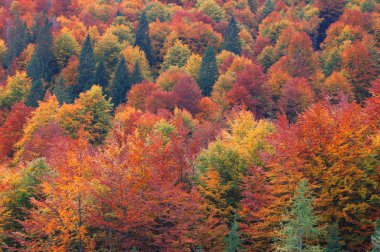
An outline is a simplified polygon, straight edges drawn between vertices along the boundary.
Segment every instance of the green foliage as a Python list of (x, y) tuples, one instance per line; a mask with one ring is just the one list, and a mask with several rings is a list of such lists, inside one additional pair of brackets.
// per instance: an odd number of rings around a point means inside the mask
[(334, 223), (330, 225), (329, 224), (327, 235), (327, 243), (326, 252), (338, 252), (342, 251), (342, 246), (340, 243), (339, 232), (339, 228), (338, 223)]
[(141, 69), (139, 60), (136, 60), (133, 71), (131, 78), (131, 83), (132, 85), (137, 83), (141, 83), (144, 79), (141, 72)]
[(158, 1), (154, 1), (156, 2), (150, 2), (145, 9), (145, 13), (147, 22), (150, 23), (154, 22), (158, 19), (162, 22), (168, 21), (172, 13), (172, 10), (168, 7), (170, 6), (165, 5), (162, 3)]
[(108, 76), (112, 76), (113, 72), (114, 72), (116, 67), (119, 60), (120, 55), (122, 47), (118, 40), (117, 36), (111, 33), (105, 33), (97, 42), (94, 49), (96, 61), (99, 62), (103, 62), (104, 65)]
[(31, 87), (31, 80), (26, 76), (25, 72), (23, 73), (16, 73), (16, 75), (12, 77), (8, 77), (6, 86), (4, 87), (0, 87), (0, 109), (10, 109), (14, 103), (25, 101), (29, 94)]
[(180, 41), (176, 41), (176, 43), (170, 48), (165, 57), (162, 69), (165, 70), (169, 69), (169, 67), (173, 66), (182, 67), (186, 65), (186, 63), (190, 57), (191, 56), (191, 52), (190, 48), (186, 45), (182, 44)]
[(218, 3), (213, 0), (201, 0), (197, 2), (198, 8), (201, 12), (205, 13), (206, 15), (210, 17), (217, 22), (219, 22), (226, 19), (226, 14), (223, 8), (218, 5)]
[(235, 221), (232, 226), (230, 232), (226, 238), (225, 241), (226, 245), (225, 252), (234, 252), (241, 251), (241, 247), (242, 243), (240, 239), (240, 235), (238, 231), (238, 225), (236, 221)]
[[(42, 177), (50, 171), (50, 169), (43, 158), (41, 158), (29, 163), (25, 169), (21, 173), (20, 178), (15, 181), (11, 190), (5, 191), (3, 195), (4, 197), (3, 208), (1, 209), (0, 228), (1, 229), (7, 232), (22, 232), (22, 226), (20, 222), (25, 220), (28, 216), (28, 210), (33, 207), (31, 200), (31, 198), (41, 199), (43, 197), (40, 186)], [(18, 242), (9, 237), (5, 242), (8, 246), (13, 246), (17, 247), (19, 246)]]
[(149, 63), (152, 64), (152, 60), (151, 43), (149, 33), (149, 24), (146, 17), (146, 13), (144, 11), (141, 16), (139, 21), (139, 25), (136, 34), (136, 46), (139, 46), (142, 51), (144, 52)]
[(38, 102), (44, 99), (46, 92), (45, 83), (41, 80), (35, 80), (34, 82), (33, 80), (30, 90), (30, 92), (25, 102), (26, 105), (32, 107), (38, 107)]
[(64, 68), (67, 64), (69, 59), (72, 55), (77, 55), (79, 51), (79, 47), (80, 47), (78, 43), (68, 32), (63, 32), (65, 33), (59, 34), (55, 40), (54, 51), (57, 62), (60, 68)]
[(261, 19), (262, 20), (270, 14), (274, 9), (274, 4), (272, 0), (266, 0), (264, 4), (263, 9), (262, 9), (260, 17)]
[(198, 83), (202, 91), (203, 95), (208, 96), (210, 96), (212, 91), (213, 86), (218, 78), (219, 76), (215, 53), (213, 48), (209, 46), (206, 50), (204, 55), (202, 59), (202, 63), (198, 74)]
[(120, 60), (117, 66), (113, 81), (111, 88), (110, 95), (112, 97), (112, 101), (115, 107), (116, 107), (120, 104), (125, 102), (126, 100), (126, 95), (129, 90), (131, 87), (131, 80), (130, 80), (126, 63), (124, 56), (121, 56)]
[(278, 243), (277, 250), (280, 251), (302, 251), (309, 250), (318, 251), (318, 248), (311, 245), (310, 242), (316, 241), (320, 231), (316, 227), (317, 223), (317, 219), (313, 212), (312, 200), (310, 193), (308, 189), (307, 181), (304, 180), (300, 182), (292, 200), (291, 208), (287, 215), (287, 221), (280, 233), (280, 239)]
[(372, 248), (371, 252), (380, 252), (380, 222), (378, 219), (375, 223), (375, 230), (372, 236), (371, 235)]
[(103, 62), (99, 62), (96, 68), (94, 83), (99, 85), (102, 87), (103, 93), (105, 93), (107, 89), (108, 85), (108, 81), (109, 77), (108, 76), (104, 65)]
[(68, 86), (65, 84), (65, 80), (63, 78), (59, 78), (58, 83), (55, 85), (54, 90), (54, 94), (57, 98), (60, 104), (61, 105), (65, 103), (72, 103), (72, 96), (71, 98), (72, 92), (72, 85)]
[(29, 42), (29, 32), (25, 22), (24, 24), (18, 15), (15, 20), (13, 25), (10, 27), (8, 37), (7, 43), (8, 47), (7, 53), (5, 56), (3, 64), (6, 68), (8, 68), (12, 62), (14, 58), (18, 57), (24, 49), (25, 49)]
[(80, 93), (89, 90), (94, 83), (95, 69), (95, 61), (93, 48), (90, 35), (88, 35), (85, 40), (81, 53), (79, 61), (78, 70), (78, 74), (77, 85), (75, 86), (74, 93), (74, 98), (78, 97)]
[(362, 12), (373, 12), (375, 10), (376, 6), (376, 2), (373, 0), (365, 0), (362, 4), (360, 8)]
[(241, 43), (238, 33), (239, 35), (239, 29), (237, 26), (236, 20), (235, 19), (233, 15), (229, 22), (228, 26), (224, 35), (224, 40), (222, 45), (222, 49), (228, 51), (232, 52), (238, 55), (240, 55), (241, 51)]

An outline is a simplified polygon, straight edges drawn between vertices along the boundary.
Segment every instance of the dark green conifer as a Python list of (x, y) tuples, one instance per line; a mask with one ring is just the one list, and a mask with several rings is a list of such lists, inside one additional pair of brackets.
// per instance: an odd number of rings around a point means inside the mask
[(108, 78), (109, 78), (106, 71), (104, 63), (102, 61), (97, 65), (96, 70), (94, 83), (99, 85), (102, 87), (103, 93), (106, 93), (106, 90), (108, 86)]
[(200, 87), (204, 96), (210, 96), (212, 91), (213, 86), (218, 78), (219, 75), (216, 60), (215, 52), (213, 48), (209, 46), (206, 50), (202, 59), (202, 63), (198, 74), (198, 84)]
[(141, 83), (143, 81), (143, 77), (141, 71), (139, 60), (138, 59), (135, 63), (133, 72), (131, 78), (131, 83), (132, 85), (137, 83)]
[(144, 51), (144, 52), (149, 63), (152, 64), (151, 42), (150, 40), (149, 29), (149, 24), (146, 17), (145, 11), (144, 11), (141, 16), (139, 22), (138, 28), (136, 34), (136, 46), (139, 46), (142, 51)]
[(126, 63), (124, 56), (121, 56), (121, 58), (118, 63), (115, 73), (112, 85), (110, 94), (112, 99), (112, 102), (116, 108), (119, 104), (126, 102), (126, 95), (129, 90), (131, 86)]
[(78, 68), (78, 76), (76, 88), (74, 89), (75, 97), (79, 97), (79, 93), (89, 90), (94, 83), (95, 71), (95, 61), (93, 48), (91, 40), (90, 35), (88, 35), (84, 43), (80, 56)]
[(238, 33), (239, 33), (239, 29), (237, 25), (236, 21), (233, 15), (229, 23), (225, 33), (224, 36), (224, 40), (222, 45), (222, 49), (225, 50), (230, 51), (238, 55), (240, 55), (241, 51), (241, 42)]
[(226, 247), (224, 251), (227, 252), (234, 252), (241, 251), (241, 247), (242, 243), (241, 244), (240, 236), (238, 230), (238, 225), (236, 221), (235, 221), (232, 226), (228, 235), (225, 239)]
[(70, 90), (72, 86), (73, 85), (67, 86), (65, 83), (65, 81), (63, 77), (59, 78), (58, 83), (55, 85), (54, 90), (54, 94), (57, 98), (59, 102), (62, 106), (63, 103), (72, 103), (71, 90)]
[(29, 41), (28, 31), (27, 26), (25, 22), (23, 23), (19, 17), (16, 17), (14, 24), (10, 27), (7, 39), (8, 50), (4, 60), (4, 67), (7, 68), (10, 66), (14, 58), (18, 57), (26, 47), (28, 45)]
[(327, 235), (327, 244), (326, 251), (329, 252), (338, 252), (342, 251), (342, 247), (340, 243), (339, 234), (339, 228), (337, 223), (332, 223), (334, 224), (329, 225)]

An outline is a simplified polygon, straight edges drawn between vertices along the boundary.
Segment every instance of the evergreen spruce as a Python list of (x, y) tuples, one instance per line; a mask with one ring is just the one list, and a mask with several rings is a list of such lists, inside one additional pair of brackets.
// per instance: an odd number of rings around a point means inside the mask
[(137, 83), (141, 83), (143, 81), (143, 77), (141, 71), (141, 69), (140, 64), (138, 59), (135, 63), (133, 72), (131, 78), (131, 83), (132, 85)]
[(125, 59), (122, 55), (121, 58), (118, 63), (115, 73), (111, 89), (111, 92), (112, 102), (116, 108), (119, 104), (126, 102), (126, 95), (129, 90), (131, 86), (130, 80), (129, 79), (128, 72)]
[(375, 230), (373, 235), (371, 236), (372, 248), (371, 252), (380, 252), (380, 222), (378, 219), (375, 223)]
[(288, 215), (288, 219), (286, 224), (281, 232), (281, 237), (277, 249), (281, 251), (303, 251), (307, 250), (320, 251), (319, 246), (310, 246), (307, 241), (315, 241), (319, 233), (318, 229), (316, 228), (317, 220), (313, 212), (312, 199), (308, 190), (307, 185), (307, 180), (301, 181), (297, 190), (296, 191), (292, 201), (292, 207)]
[(95, 61), (93, 48), (91, 40), (90, 35), (88, 35), (84, 43), (81, 53), (79, 61), (78, 70), (78, 76), (76, 88), (75, 88), (74, 92), (75, 97), (79, 97), (79, 93), (89, 90), (94, 83), (95, 69)]
[(105, 66), (103, 62), (100, 62), (97, 66), (95, 76), (94, 83), (99, 85), (102, 87), (103, 93), (106, 93), (106, 90), (108, 86), (108, 76), (106, 71)]
[(272, 0), (266, 0), (264, 4), (264, 7), (262, 11), (260, 19), (262, 20), (270, 14), (274, 9), (274, 4), (273, 4)]
[(198, 83), (202, 91), (203, 95), (208, 96), (210, 96), (212, 91), (213, 86), (218, 78), (219, 75), (216, 60), (215, 52), (213, 48), (209, 46), (206, 50), (202, 60), (202, 62), (198, 75)]
[(224, 40), (222, 46), (223, 50), (231, 51), (232, 52), (238, 55), (240, 55), (241, 51), (241, 42), (238, 33), (240, 33), (235, 19), (233, 15), (229, 23), (225, 33), (224, 36)]
[(27, 72), (28, 76), (32, 78), (32, 86), (28, 97), (26, 102), (28, 106), (38, 106), (38, 101), (43, 99), (45, 95), (46, 91), (49, 86), (48, 84), (52, 81), (53, 76), (58, 72), (58, 65), (55, 58), (53, 51), (53, 37), (51, 31), (51, 24), (47, 17), (44, 24), (40, 29), (36, 42), (36, 48), (29, 63), (27, 67)]
[(147, 20), (145, 11), (144, 11), (141, 16), (139, 22), (138, 28), (136, 34), (136, 46), (139, 46), (142, 51), (144, 51), (144, 52), (149, 63), (151, 64), (153, 63), (152, 61), (151, 44), (149, 32), (149, 24)]
[(327, 246), (326, 251), (329, 252), (338, 252), (342, 251), (342, 247), (340, 243), (339, 234), (339, 228), (337, 223), (336, 223), (329, 225), (327, 236)]
[(26, 47), (28, 45), (29, 41), (29, 34), (26, 23), (25, 22), (23, 23), (19, 17), (17, 17), (14, 22), (13, 26), (9, 28), (9, 30), (7, 40), (8, 49), (4, 62), (4, 67), (7, 68), (12, 64), (14, 58), (18, 57)]
[(66, 85), (64, 79), (63, 77), (59, 78), (58, 83), (55, 85), (54, 90), (54, 94), (57, 98), (59, 102), (62, 106), (63, 103), (72, 103), (72, 98), (70, 94), (71, 92), (70, 87), (73, 85), (67, 86)]
[(230, 232), (226, 238), (225, 241), (226, 245), (225, 252), (236, 252), (241, 250), (241, 242), (238, 231), (238, 225), (236, 221), (235, 221), (232, 226)]

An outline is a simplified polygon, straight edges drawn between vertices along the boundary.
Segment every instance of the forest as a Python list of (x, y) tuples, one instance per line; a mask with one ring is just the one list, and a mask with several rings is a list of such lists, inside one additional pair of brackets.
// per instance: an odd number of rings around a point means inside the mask
[(51, 251), (55, 252), (120, 251), (148, 251), (230, 252), (251, 251), (324, 252), (357, 251), (380, 252), (380, 0), (0, 0), (0, 251)]

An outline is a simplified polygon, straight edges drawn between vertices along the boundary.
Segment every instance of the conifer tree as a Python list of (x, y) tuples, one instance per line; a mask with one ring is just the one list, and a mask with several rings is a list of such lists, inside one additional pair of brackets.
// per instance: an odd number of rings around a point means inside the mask
[(233, 15), (229, 22), (228, 26), (224, 35), (224, 40), (222, 46), (223, 50), (231, 51), (232, 52), (238, 55), (240, 55), (241, 51), (241, 42), (238, 33), (240, 33), (235, 19)]
[(270, 14), (274, 9), (274, 5), (272, 1), (273, 0), (266, 0), (264, 4), (264, 6), (261, 13), (260, 19), (262, 20)]
[(26, 105), (30, 107), (38, 107), (38, 101), (40, 101), (44, 99), (46, 91), (46, 88), (43, 81), (40, 79), (38, 80), (32, 81), (30, 92), (25, 102)]
[(108, 85), (108, 76), (105, 67), (104, 63), (101, 61), (97, 66), (95, 76), (94, 83), (100, 85), (102, 88), (104, 94)]
[(64, 103), (72, 103), (72, 99), (70, 90), (72, 86), (73, 85), (67, 86), (65, 83), (65, 81), (63, 77), (59, 78), (58, 82), (55, 86), (54, 89), (54, 93), (58, 100), (61, 105)]
[(111, 92), (112, 102), (116, 108), (120, 103), (122, 103), (126, 101), (126, 95), (129, 90), (131, 86), (126, 63), (124, 56), (121, 56), (116, 69), (111, 89)]
[(336, 223), (329, 225), (328, 229), (327, 238), (327, 246), (326, 251), (329, 252), (338, 252), (342, 251), (342, 247), (340, 243), (339, 232), (339, 228), (337, 223)]
[(145, 11), (144, 11), (141, 16), (139, 22), (138, 28), (136, 34), (136, 46), (139, 46), (142, 51), (144, 51), (146, 57), (150, 65), (151, 64), (152, 66), (152, 61), (151, 44), (149, 32), (149, 24), (147, 20)]
[(88, 35), (84, 43), (81, 53), (79, 61), (78, 70), (78, 78), (76, 87), (74, 91), (75, 93), (75, 97), (78, 97), (80, 93), (89, 90), (94, 83), (95, 69), (95, 65), (94, 52), (92, 44), (90, 35)]
[(279, 246), (276, 248), (280, 251), (301, 251), (308, 250), (319, 251), (319, 248), (317, 247), (310, 246), (309, 241), (315, 240), (319, 234), (317, 227), (316, 229), (317, 220), (313, 212), (312, 199), (308, 190), (307, 181), (303, 179), (300, 183), (296, 191), (292, 200), (292, 204), (290, 212), (288, 214), (288, 218), (287, 222), (284, 226), (280, 233), (281, 237), (279, 241)]
[(371, 252), (380, 252), (380, 222), (378, 219), (375, 224), (375, 230), (373, 235), (371, 236), (372, 248)]
[(235, 252), (240, 251), (241, 247), (241, 241), (239, 235), (238, 229), (238, 225), (236, 221), (235, 221), (232, 226), (230, 232), (226, 238), (225, 241), (226, 245), (225, 252)]
[(219, 75), (217, 66), (215, 53), (213, 48), (209, 46), (206, 50), (202, 60), (202, 63), (199, 71), (198, 78), (198, 83), (202, 91), (203, 95), (208, 96), (210, 96), (212, 91), (213, 86), (218, 78)]
[(7, 39), (8, 50), (4, 62), (4, 67), (8, 68), (12, 62), (14, 58), (18, 57), (21, 53), (26, 47), (29, 41), (28, 31), (27, 26), (25, 22), (23, 23), (19, 17), (16, 17), (13, 26), (10, 27)]
[(137, 83), (141, 83), (143, 81), (143, 77), (141, 72), (141, 68), (140, 65), (139, 60), (136, 60), (134, 67), (134, 68), (131, 78), (131, 83), (132, 85)]

